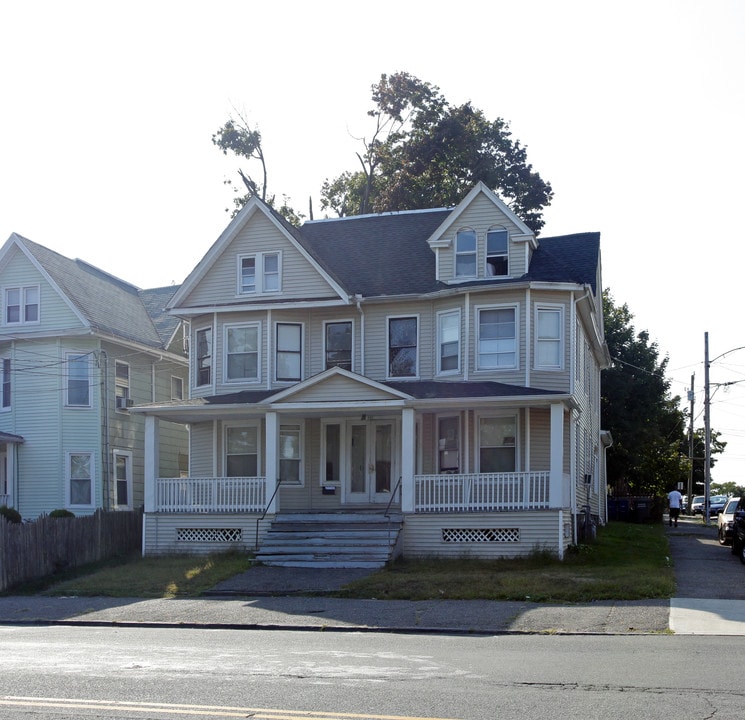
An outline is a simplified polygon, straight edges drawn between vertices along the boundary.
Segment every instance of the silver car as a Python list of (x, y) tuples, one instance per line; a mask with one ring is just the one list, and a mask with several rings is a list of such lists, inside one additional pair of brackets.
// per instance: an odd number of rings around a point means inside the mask
[(720, 545), (730, 545), (732, 541), (732, 536), (734, 512), (740, 498), (734, 497), (728, 500), (723, 510), (718, 516), (718, 537)]

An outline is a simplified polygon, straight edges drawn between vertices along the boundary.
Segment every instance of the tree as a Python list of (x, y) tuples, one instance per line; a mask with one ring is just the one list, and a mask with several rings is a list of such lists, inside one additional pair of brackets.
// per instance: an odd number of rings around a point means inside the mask
[(668, 359), (660, 360), (656, 343), (650, 343), (648, 331), (636, 332), (632, 324), (633, 317), (627, 305), (615, 306), (610, 292), (606, 290), (603, 297), (606, 340), (612, 360), (611, 367), (603, 371), (601, 386), (601, 426), (612, 433), (613, 443), (607, 453), (608, 481), (615, 494), (653, 495), (666, 493), (675, 483), (687, 481), (689, 469), (685, 414), (680, 408), (680, 398), (670, 396), (670, 382), (665, 377)]
[(554, 196), (550, 184), (543, 180), (527, 161), (526, 148), (512, 138), (508, 123), (501, 118), (491, 121), (469, 102), (459, 106), (451, 106), (436, 87), (403, 71), (389, 76), (381, 74), (380, 82), (372, 86), (372, 99), (376, 106), (367, 113), (376, 120), (370, 139), (361, 138), (363, 149), (357, 155), (361, 170), (349, 172), (323, 184), (321, 208), (335, 211), (339, 216), (456, 205), (479, 180), (500, 194), (522, 220), (537, 233), (543, 226), (542, 212)]

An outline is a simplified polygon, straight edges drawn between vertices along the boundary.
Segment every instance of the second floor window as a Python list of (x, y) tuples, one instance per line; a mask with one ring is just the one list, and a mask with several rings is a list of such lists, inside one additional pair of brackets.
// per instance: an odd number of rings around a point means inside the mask
[(259, 294), (280, 291), (280, 254), (276, 252), (267, 252), (249, 256), (240, 256), (238, 270), (238, 294)]
[(117, 410), (125, 409), (130, 406), (130, 389), (129, 366), (128, 364), (117, 361), (115, 363), (115, 406)]
[(227, 381), (246, 380), (259, 380), (259, 329), (257, 325), (248, 325), (246, 326), (234, 326), (226, 328), (226, 377)]
[(66, 403), (69, 406), (82, 407), (90, 407), (90, 366), (88, 354), (71, 354), (66, 357), (67, 363), (67, 380)]
[(2, 376), (0, 379), (1, 408), (7, 408), (11, 407), (11, 361), (8, 357), (1, 360), (1, 370)]
[(302, 365), (302, 325), (293, 323), (278, 323), (276, 327), (276, 381), (300, 381)]
[(479, 310), (478, 331), (478, 369), (508, 369), (517, 367), (516, 308), (489, 308)]
[(39, 322), (39, 286), (27, 286), (23, 287), (6, 288), (5, 293), (5, 313), (4, 317), (6, 325), (23, 324), (34, 324)]
[(352, 322), (332, 322), (325, 325), (325, 368), (338, 367), (352, 371)]
[(456, 236), (455, 255), (455, 275), (458, 277), (475, 277), (477, 273), (477, 237), (475, 232), (469, 229), (459, 230)]
[(536, 313), (536, 349), (535, 364), (537, 368), (556, 369), (561, 369), (562, 365), (562, 312), (560, 308), (537, 308)]
[(183, 378), (176, 376), (171, 376), (171, 400), (184, 400), (183, 383)]
[(438, 317), (438, 343), (439, 347), (438, 370), (441, 373), (457, 372), (459, 370), (460, 348), (460, 313), (456, 311), (441, 313)]
[(389, 377), (416, 377), (417, 373), (417, 317), (405, 317), (403, 318), (389, 318), (389, 369), (388, 367)]
[(196, 336), (196, 345), (197, 349), (196, 358), (196, 382), (197, 386), (211, 385), (212, 350), (212, 328), (205, 328), (197, 331)]

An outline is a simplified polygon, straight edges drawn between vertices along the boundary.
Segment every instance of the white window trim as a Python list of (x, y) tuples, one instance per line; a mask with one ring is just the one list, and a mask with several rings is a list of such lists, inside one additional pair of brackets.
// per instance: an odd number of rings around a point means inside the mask
[[(90, 352), (86, 351), (70, 351), (65, 354), (65, 408), (85, 410), (92, 408), (92, 386), (93, 388), (92, 378), (90, 356)], [(73, 358), (84, 358), (87, 364), (88, 398), (88, 403), (84, 405), (82, 404), (74, 404), (70, 403), (69, 393), (70, 387), (70, 371), (71, 363)]]
[[(565, 366), (565, 321), (564, 308), (563, 304), (536, 303), (534, 310), (534, 352), (533, 354), (536, 370), (562, 371)], [(538, 334), (539, 323), (538, 322), (538, 316), (541, 311), (558, 312), (559, 316), (559, 336), (556, 340), (549, 338), (544, 338), (547, 341), (557, 342), (559, 347), (559, 365), (540, 365), (538, 362), (539, 354), (538, 350), (541, 339)]]
[[(117, 510), (128, 510), (133, 508), (133, 453), (129, 450), (114, 449), (112, 452), (112, 458), (113, 480), (114, 486), (113, 490), (114, 506)], [(128, 503), (123, 505), (118, 504), (117, 499), (117, 491), (118, 479), (116, 475), (116, 460), (119, 455), (128, 458), (127, 467), (127, 479), (126, 477)]]
[(521, 453), (521, 439), (520, 416), (519, 412), (493, 412), (486, 411), (475, 413), (475, 428), (474, 447), (476, 470), (477, 473), (481, 473), (480, 463), (481, 461), (481, 437), (480, 428), (482, 420), (501, 419), (510, 419), (514, 421), (516, 434), (515, 439), (515, 473), (522, 472)]
[[(193, 351), (193, 380), (195, 388), (208, 388), (214, 385), (215, 379), (214, 375), (215, 369), (215, 338), (212, 325), (208, 325), (203, 327), (194, 328)], [(207, 383), (200, 384), (199, 379), (199, 374), (200, 370), (199, 363), (199, 346), (198, 337), (201, 332), (211, 332), (211, 349), (210, 381)]]
[[(320, 471), (319, 476), (320, 482), (320, 486), (329, 486), (340, 487), (343, 485), (344, 473), (344, 469), (346, 465), (346, 456), (345, 452), (347, 432), (347, 421), (343, 418), (329, 418), (321, 420)], [(338, 481), (330, 481), (326, 480), (326, 433), (328, 425), (335, 425), (339, 427), (339, 461), (340, 465), (339, 470), (340, 476)]]
[[(484, 253), (484, 275), (488, 278), (505, 278), (510, 277), (510, 255), (509, 251), (510, 245), (510, 234), (508, 229), (502, 225), (488, 227), (485, 237)], [(507, 241), (505, 253), (503, 254), (494, 255), (494, 257), (506, 257), (507, 271), (504, 275), (490, 275), (488, 269), (489, 264), (488, 260), (490, 256), (488, 250), (488, 237), (490, 232), (504, 232), (507, 236)]]
[[(255, 384), (261, 382), (262, 372), (262, 367), (261, 363), (262, 355), (261, 348), (262, 342), (261, 329), (262, 331), (261, 322), (255, 322), (226, 324), (223, 329), (223, 382), (228, 385), (235, 384)], [(256, 328), (257, 334), (257, 372), (256, 377), (246, 378), (228, 378), (228, 334), (231, 329)]]
[(324, 370), (329, 369), (326, 367), (327, 353), (327, 325), (349, 323), (351, 326), (351, 350), (350, 357), (351, 371), (354, 371), (355, 363), (355, 324), (352, 319), (344, 318), (328, 320), (323, 321), (322, 335), (323, 339), (322, 358), (322, 366)]
[[(305, 327), (305, 323), (301, 322), (287, 321), (276, 321), (274, 325), (273, 339), (274, 381), (277, 383), (290, 385), (302, 381), (305, 376), (304, 368), (305, 360), (305, 342), (306, 336)], [(278, 355), (279, 351), (277, 339), (278, 333), (278, 328), (282, 325), (300, 326), (300, 347), (299, 351), (300, 357), (300, 375), (298, 379), (279, 379), (277, 374), (278, 368)]]
[[(65, 463), (65, 474), (66, 488), (65, 507), (73, 509), (89, 509), (95, 507), (96, 501), (96, 484), (95, 453), (91, 451), (83, 450), (71, 451), (66, 452)], [(90, 459), (91, 504), (73, 504), (71, 501), (71, 457), (74, 455), (87, 455)]]
[[(179, 401), (185, 399), (184, 394), (184, 379), (179, 376), (171, 375), (171, 379), (170, 394), (172, 401)], [(178, 380), (181, 385), (181, 397), (175, 397), (174, 386)]]
[[(41, 324), (41, 288), (39, 284), (31, 284), (27, 285), (15, 285), (3, 287), (2, 322), (3, 326), (14, 327), (36, 325)], [(33, 321), (25, 321), (25, 309), (27, 305), (25, 301), (26, 297), (26, 292), (30, 289), (36, 289), (37, 293), (37, 311), (38, 319)], [(8, 291), (19, 290), (19, 320), (16, 322), (9, 322), (7, 317), (8, 299)]]
[(223, 424), (221, 457), (222, 467), (222, 476), (227, 478), (227, 462), (228, 454), (227, 450), (228, 440), (228, 429), (255, 428), (257, 435), (257, 477), (264, 476), (263, 467), (264, 469), (262, 452), (263, 448), (263, 441), (261, 425), (258, 421), (237, 422), (227, 422)]
[[(305, 479), (305, 422), (303, 418), (296, 421), (280, 422), (278, 430), (278, 440), (281, 444), (282, 427), (298, 427), (299, 431), (299, 466), (298, 470), (299, 476), (299, 482), (295, 483), (283, 480), (282, 485), (288, 487), (302, 487), (306, 486)], [(281, 447), (278, 447), (277, 456), (277, 471), (280, 472), (281, 454)]]
[[(0, 357), (0, 412), (9, 412), (12, 410), (13, 394), (13, 363), (11, 357), (5, 356), (7, 357)], [(6, 382), (10, 387), (10, 401), (6, 404), (5, 394), (4, 390)], [(5, 367), (6, 361), (8, 364), (8, 377), (5, 376)]]
[[(478, 277), (479, 257), (479, 236), (475, 229), (467, 226), (459, 228), (456, 232), (453, 243), (453, 277), (458, 281), (466, 279), (473, 279)], [(469, 255), (474, 255), (474, 266), (475, 270), (474, 274), (467, 274), (459, 275), (457, 271), (458, 255), (464, 256)], [(475, 246), (473, 251), (458, 253), (458, 239), (459, 233), (472, 232), (475, 237)]]
[[(436, 351), (436, 361), (437, 375), (449, 376), (461, 374), (462, 338), (462, 320), (460, 307), (448, 310), (438, 311), (436, 315), (436, 331), (437, 335), (435, 353)], [(442, 337), (441, 324), (442, 318), (451, 315), (457, 316), (458, 338), (457, 368), (453, 369), (443, 370), (441, 366), (442, 362), (442, 347), (443, 341)]]
[(435, 463), (438, 474), (449, 474), (440, 470), (440, 454), (441, 450), (440, 443), (440, 421), (448, 419), (456, 419), (458, 430), (457, 446), (458, 460), (458, 473), (465, 473), (463, 441), (463, 421), (460, 413), (442, 413), (435, 416)]
[[(498, 304), (478, 305), (474, 307), (475, 317), (475, 356), (476, 372), (481, 373), (492, 373), (513, 372), (520, 369), (521, 358), (520, 357), (520, 306), (516, 303), (507, 303), (505, 304)], [(515, 314), (515, 366), (491, 367), (482, 368), (480, 364), (481, 357), (480, 346), (480, 331), (481, 327), (480, 318), (480, 314), (482, 310), (499, 310), (503, 309), (513, 309)]]
[[(282, 286), (282, 251), (277, 250), (252, 253), (245, 253), (237, 256), (236, 273), (236, 295), (239, 297), (264, 295), (268, 294), (272, 295), (281, 292)], [(277, 256), (277, 289), (267, 290), (265, 287), (264, 258), (267, 256)], [(254, 264), (255, 276), (255, 291), (244, 291), (242, 288), (242, 261), (248, 258), (253, 258), (255, 262)]]
[[(403, 314), (386, 316), (385, 330), (386, 336), (386, 355), (385, 359), (386, 367), (386, 379), (396, 381), (414, 380), (419, 379), (420, 375), (421, 337), (420, 338), (421, 328), (421, 321), (419, 313), (405, 313)], [(411, 318), (415, 319), (417, 324), (416, 333), (416, 365), (414, 375), (407, 375), (403, 376), (395, 375), (390, 375), (390, 321), (400, 319), (408, 319)]]

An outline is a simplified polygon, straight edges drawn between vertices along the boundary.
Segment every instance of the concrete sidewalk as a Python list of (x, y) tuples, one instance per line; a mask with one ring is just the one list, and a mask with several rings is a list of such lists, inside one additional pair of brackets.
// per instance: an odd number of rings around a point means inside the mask
[(26, 596), (0, 597), (0, 624), (64, 624), (247, 628), (355, 631), (497, 634), (505, 633), (602, 634), (659, 633), (670, 631), (681, 634), (745, 635), (745, 590), (738, 596), (745, 583), (732, 581), (745, 570), (727, 548), (718, 545), (715, 526), (705, 526), (700, 519), (684, 518), (677, 528), (667, 528), (678, 587), (686, 594), (667, 600), (601, 602), (573, 605), (554, 605), (526, 602), (432, 600), (428, 601), (352, 600), (322, 596), (369, 572), (358, 570), (306, 570), (258, 566), (216, 586), (208, 597), (193, 599), (140, 599)]

